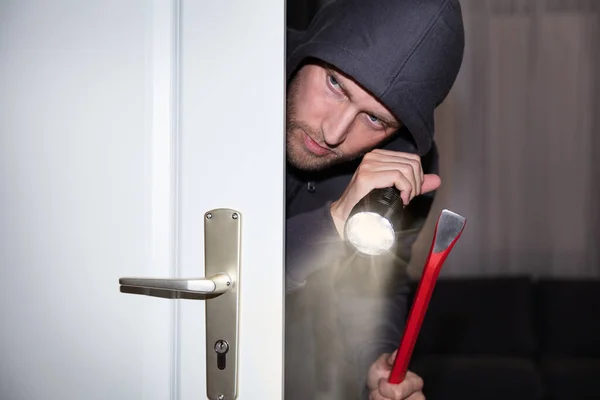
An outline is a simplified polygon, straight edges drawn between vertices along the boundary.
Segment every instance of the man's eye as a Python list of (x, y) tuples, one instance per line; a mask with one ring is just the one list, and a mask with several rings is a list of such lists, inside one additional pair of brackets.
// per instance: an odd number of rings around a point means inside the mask
[(377, 117), (370, 114), (367, 114), (367, 117), (370, 123), (378, 128), (382, 129), (385, 128), (385, 123)]
[(338, 88), (340, 85), (337, 79), (332, 75), (328, 75), (329, 82), (333, 87)]

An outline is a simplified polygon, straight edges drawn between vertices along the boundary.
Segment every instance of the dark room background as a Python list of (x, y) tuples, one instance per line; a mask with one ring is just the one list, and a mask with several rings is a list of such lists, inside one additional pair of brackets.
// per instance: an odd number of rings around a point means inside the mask
[[(537, 277), (599, 277), (600, 259), (598, 250), (600, 218), (599, 205), (600, 168), (595, 158), (599, 150), (600, 117), (599, 2), (578, 0), (461, 0), (466, 30), (466, 47), (463, 65), (452, 92), (436, 112), (436, 139), (440, 150), (443, 181), (427, 226), (416, 245), (410, 272), (417, 276), (429, 249), (435, 221), (444, 207), (465, 215), (468, 221), (464, 234), (445, 264), (442, 276), (502, 276), (527, 275)], [(298, 29), (306, 27), (315, 12), (330, 0), (288, 0), (287, 5), (288, 26)]]

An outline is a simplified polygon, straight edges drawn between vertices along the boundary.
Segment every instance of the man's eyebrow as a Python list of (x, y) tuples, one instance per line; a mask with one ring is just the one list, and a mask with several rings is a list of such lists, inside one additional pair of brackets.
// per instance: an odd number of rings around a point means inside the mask
[[(386, 117), (379, 113), (370, 111), (367, 111), (367, 113), (375, 117), (390, 127), (399, 128), (401, 124), (395, 120), (394, 116), (393, 118)], [(338, 82), (340, 89), (344, 94), (347, 97), (352, 101), (352, 97), (350, 93), (342, 82), (341, 78), (342, 76), (335, 70), (330, 68), (326, 68), (327, 73), (335, 77)]]

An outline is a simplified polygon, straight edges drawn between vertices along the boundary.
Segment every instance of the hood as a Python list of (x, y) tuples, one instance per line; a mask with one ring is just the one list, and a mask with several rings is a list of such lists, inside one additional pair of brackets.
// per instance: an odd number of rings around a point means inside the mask
[(433, 145), (434, 129), (434, 109), (445, 99), (454, 83), (462, 62), (464, 49), (464, 32), (461, 9), (458, 0), (336, 0), (323, 7), (312, 20), (307, 30), (298, 35), (288, 53), (286, 66), (289, 79), (307, 58), (315, 58), (332, 65), (352, 78), (381, 102), (398, 118), (409, 132), (420, 155), (427, 154)]

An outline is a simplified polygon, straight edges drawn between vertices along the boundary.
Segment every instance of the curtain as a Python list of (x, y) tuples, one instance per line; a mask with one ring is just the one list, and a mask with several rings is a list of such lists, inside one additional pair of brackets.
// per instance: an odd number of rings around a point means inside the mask
[(436, 112), (436, 135), (441, 154), (442, 182), (428, 223), (416, 244), (410, 270), (415, 275), (419, 274), (430, 246), (435, 223), (442, 209), (447, 208), (468, 218), (465, 231), (446, 262), (441, 276), (461, 276), (520, 275), (573, 277), (600, 276), (599, 231), (600, 170), (595, 158), (600, 148), (600, 56), (599, 0), (461, 0), (466, 33), (466, 46), (463, 66), (451, 93)]

